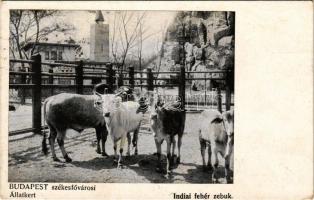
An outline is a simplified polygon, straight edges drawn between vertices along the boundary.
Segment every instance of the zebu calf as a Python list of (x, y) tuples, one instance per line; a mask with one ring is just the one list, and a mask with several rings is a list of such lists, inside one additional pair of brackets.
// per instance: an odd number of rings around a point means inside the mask
[[(223, 112), (222, 114), (216, 110), (206, 110), (202, 112), (202, 126), (199, 130), (199, 137), (201, 148), (201, 153), (203, 165), (203, 169), (206, 170), (205, 153), (206, 148), (208, 145), (208, 161), (207, 165), (212, 172), (213, 169), (213, 175), (212, 177), (214, 182), (217, 182), (218, 152), (225, 160), (225, 168), (227, 180), (229, 182), (231, 173), (230, 166), (230, 156), (233, 152), (234, 132), (234, 114), (233, 110)], [(211, 162), (213, 158), (213, 163)]]
[[(105, 144), (108, 133), (103, 115), (103, 113), (95, 108), (95, 104), (99, 99), (99, 97), (95, 95), (82, 95), (76, 94), (62, 93), (57, 95), (47, 98), (44, 103), (44, 117), (50, 130), (49, 140), (50, 148), (51, 146), (52, 157), (54, 161), (59, 161), (56, 155), (54, 147), (55, 141), (56, 138), (64, 158), (65, 158), (66, 162), (71, 162), (72, 160), (68, 155), (64, 147), (64, 140), (67, 130), (70, 129), (80, 132), (87, 128), (95, 128), (98, 142), (97, 143), (97, 152), (100, 153), (101, 151), (99, 142), (102, 138), (102, 154), (107, 155), (105, 148)], [(46, 135), (44, 134), (42, 145), (42, 149), (45, 154), (48, 153), (46, 141)]]
[[(178, 135), (178, 154), (177, 163), (180, 163), (180, 150), (182, 143), (182, 138), (184, 130), (185, 125), (185, 121), (186, 115), (185, 110), (182, 110), (179, 102), (172, 102), (164, 104), (164, 105), (157, 102), (154, 107), (155, 107), (155, 111), (152, 112), (151, 117), (151, 126), (154, 133), (154, 137), (157, 150), (158, 163), (156, 169), (158, 172), (162, 172), (161, 157), (161, 152), (162, 154), (161, 145), (165, 139), (167, 143), (167, 174), (169, 174), (173, 168), (173, 161), (175, 153), (175, 149), (176, 145), (175, 136)], [(172, 146), (172, 152), (170, 151)]]

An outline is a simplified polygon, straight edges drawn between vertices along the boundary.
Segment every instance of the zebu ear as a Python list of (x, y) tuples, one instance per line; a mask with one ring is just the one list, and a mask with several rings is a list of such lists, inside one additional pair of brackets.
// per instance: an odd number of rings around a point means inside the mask
[(213, 123), (220, 123), (224, 120), (221, 118), (215, 118), (210, 122)]
[(233, 119), (234, 115), (234, 111), (232, 110), (228, 110), (230, 111), (224, 111), (222, 114), (223, 118), (224, 118), (229, 121)]

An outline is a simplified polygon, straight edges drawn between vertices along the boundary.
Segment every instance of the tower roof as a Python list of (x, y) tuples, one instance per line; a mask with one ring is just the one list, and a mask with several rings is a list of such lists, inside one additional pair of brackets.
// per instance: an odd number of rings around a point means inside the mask
[(96, 23), (100, 22), (104, 22), (104, 18), (101, 11), (99, 9), (97, 12), (96, 10), (96, 15), (95, 19)]

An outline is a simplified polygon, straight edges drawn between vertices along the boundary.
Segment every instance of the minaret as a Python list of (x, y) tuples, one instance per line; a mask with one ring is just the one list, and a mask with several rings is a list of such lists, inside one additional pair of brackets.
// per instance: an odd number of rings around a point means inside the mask
[(101, 11), (96, 11), (95, 24), (91, 24), (90, 37), (90, 60), (93, 61), (101, 62), (105, 62), (109, 61), (109, 24), (105, 24), (104, 22), (104, 18)]

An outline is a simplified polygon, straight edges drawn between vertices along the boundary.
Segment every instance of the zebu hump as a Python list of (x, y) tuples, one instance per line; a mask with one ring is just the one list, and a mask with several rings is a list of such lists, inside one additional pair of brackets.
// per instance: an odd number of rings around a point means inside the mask
[(206, 109), (208, 110), (204, 110), (201, 114), (207, 121), (208, 119), (208, 122), (213, 123), (219, 123), (223, 120), (222, 115), (219, 111), (211, 109)]

